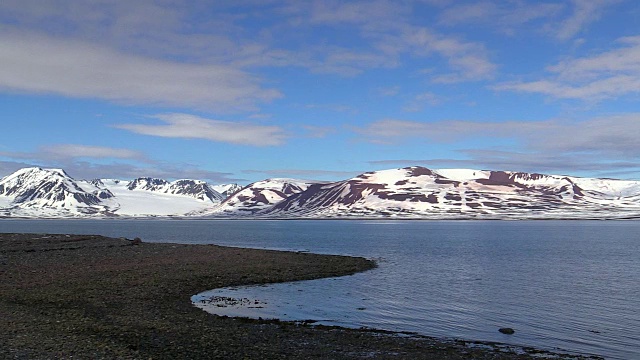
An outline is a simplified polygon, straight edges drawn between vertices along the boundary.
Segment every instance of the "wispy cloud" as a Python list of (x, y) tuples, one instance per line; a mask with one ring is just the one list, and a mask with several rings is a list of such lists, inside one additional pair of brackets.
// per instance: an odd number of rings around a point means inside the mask
[(599, 100), (640, 93), (640, 36), (619, 38), (617, 42), (618, 47), (595, 55), (565, 60), (546, 69), (552, 75), (548, 78), (527, 82), (509, 82), (499, 84), (491, 88), (497, 90), (504, 90), (531, 93), (538, 93), (561, 99)]
[[(89, 161), (88, 158), (109, 158), (100, 154), (89, 157), (77, 156), (77, 154), (69, 154), (65, 157), (64, 152), (52, 156), (43, 149), (30, 153), (12, 153), (6, 152), (0, 153), (0, 157), (9, 160), (0, 160), (0, 178), (10, 174), (15, 171), (27, 167), (62, 168), (71, 176), (78, 179), (110, 178), (128, 180), (139, 177), (154, 177), (172, 180), (186, 178), (203, 180), (215, 183), (246, 182), (246, 180), (235, 176), (231, 173), (206, 170), (193, 165), (158, 162), (150, 160), (139, 162), (135, 161), (131, 162), (115, 161), (105, 163)], [(122, 160), (128, 160), (127, 156), (123, 156)]]
[[(636, 134), (640, 133), (640, 112), (588, 119), (584, 121), (573, 121), (557, 119), (536, 122), (528, 121), (494, 122), (448, 121), (426, 123), (395, 120), (384, 120), (372, 123), (368, 127), (356, 130), (373, 142), (390, 144), (404, 142), (411, 138), (426, 139), (434, 143), (450, 142), (459, 144), (462, 149), (457, 150), (463, 159), (442, 159), (382, 160), (374, 163), (379, 164), (427, 164), (431, 166), (479, 166), (491, 169), (510, 169), (530, 171), (630, 171), (640, 173), (640, 148)], [(472, 149), (465, 149), (463, 141), (471, 138), (475, 139), (486, 138), (493, 139), (500, 138), (510, 140), (514, 143), (507, 148), (497, 149), (489, 145)]]
[(149, 117), (159, 120), (161, 124), (150, 125), (146, 124), (119, 124), (114, 127), (145, 135), (172, 138), (199, 139), (242, 145), (261, 146), (273, 146), (283, 144), (287, 137), (282, 127), (260, 125), (244, 122), (234, 122), (208, 119), (188, 114), (172, 113), (154, 115)]
[(43, 146), (40, 150), (41, 154), (46, 154), (54, 158), (82, 158), (105, 159), (113, 158), (122, 159), (135, 159), (140, 160), (145, 159), (145, 155), (140, 152), (128, 149), (97, 146), (93, 146), (73, 144), (59, 144), (57, 145)]
[(497, 67), (489, 58), (487, 51), (482, 43), (466, 41), (453, 36), (445, 36), (427, 28), (408, 25), (403, 25), (397, 33), (392, 32), (384, 35), (377, 42), (376, 46), (388, 53), (393, 54), (407, 53), (423, 57), (437, 55), (445, 59), (448, 64), (447, 68), (436, 69), (432, 77), (432, 81), (438, 83), (451, 83), (491, 79), (495, 74)]
[[(466, 41), (458, 37), (439, 33), (428, 26), (412, 24), (411, 17), (414, 3), (383, 0), (375, 1), (352, 1), (348, 2), (334, 1), (298, 2), (288, 7), (289, 14), (297, 20), (296, 25), (300, 27), (307, 26), (347, 26), (352, 27), (361, 38), (359, 50), (325, 46), (313, 48), (306, 47), (306, 60), (298, 62), (316, 72), (329, 72), (350, 75), (377, 68), (394, 68), (403, 66), (400, 56), (408, 54), (421, 58), (428, 58), (432, 57), (445, 59), (445, 65), (438, 64), (432, 80), (441, 83), (449, 83), (490, 79), (495, 74), (496, 66), (490, 59), (484, 45), (478, 42)], [(300, 59), (299, 51), (281, 59)]]
[(336, 171), (328, 170), (306, 169), (271, 169), (269, 170), (243, 170), (243, 173), (252, 174), (262, 174), (269, 177), (299, 178), (308, 179), (325, 179), (340, 180), (358, 175), (365, 171)]
[(528, 134), (555, 126), (550, 122), (521, 122), (517, 121), (501, 122), (479, 122), (459, 120), (428, 122), (422, 122), (390, 119), (371, 122), (368, 126), (354, 129), (368, 140), (377, 143), (399, 143), (411, 138), (425, 138), (435, 142), (448, 142), (457, 141), (471, 136), (498, 137), (508, 137)]
[(568, 154), (553, 154), (525, 153), (513, 151), (465, 150), (459, 152), (461, 158), (392, 159), (369, 161), (371, 165), (388, 167), (395, 166), (423, 166), (431, 168), (469, 168), (487, 170), (495, 170), (518, 171), (542, 173), (561, 175), (588, 176), (609, 177), (614, 176), (633, 179), (637, 179), (640, 175), (640, 162), (634, 161), (599, 161), (593, 158), (586, 162), (583, 156)]
[(358, 111), (353, 107), (348, 105), (342, 104), (307, 104), (303, 106), (307, 109), (315, 109), (326, 110), (335, 112), (348, 113), (355, 113)]
[(169, 180), (182, 179), (194, 179), (203, 180), (215, 184), (237, 182), (246, 182), (245, 179), (237, 178), (231, 173), (211, 171), (183, 164), (162, 164), (141, 166), (136, 164), (120, 163), (100, 164), (80, 161), (65, 163), (57, 165), (63, 167), (70, 176), (81, 179), (106, 178), (114, 178), (124, 180), (128, 180), (140, 177), (150, 177), (161, 178)]
[(633, 113), (578, 121), (557, 120), (535, 121), (479, 122), (469, 121), (453, 121), (419, 122), (389, 119), (375, 122), (364, 128), (355, 130), (373, 141), (401, 142), (409, 138), (425, 138), (435, 142), (450, 142), (462, 140), (470, 137), (503, 138), (518, 139), (532, 149), (537, 150), (582, 153), (596, 152), (624, 156), (640, 156), (640, 148), (636, 134), (640, 134), (640, 113)]
[(342, 23), (363, 24), (367, 25), (372, 23), (389, 22), (394, 18), (398, 19), (403, 17), (410, 11), (410, 7), (394, 1), (384, 0), (362, 1), (353, 1), (349, 2), (331, 0), (327, 1), (319, 1), (313, 2), (311, 9), (311, 22), (325, 24), (335, 24)]
[(443, 98), (431, 92), (426, 92), (416, 95), (407, 103), (403, 106), (402, 110), (408, 112), (418, 112), (423, 110), (426, 105), (435, 106), (441, 104), (443, 100)]
[(281, 96), (277, 90), (262, 88), (256, 79), (245, 72), (229, 66), (222, 65), (185, 63), (138, 56), (125, 53), (93, 43), (63, 39), (42, 35), (29, 35), (4, 32), (0, 35), (0, 48), (4, 49), (0, 60), (0, 89), (22, 93), (40, 93), (82, 98), (98, 98), (128, 104), (148, 104), (166, 106), (191, 107), (206, 109), (251, 109), (258, 103), (272, 100)]
[[(235, 2), (216, 5), (217, 12), (211, 12), (206, 4), (179, 0), (167, 2), (150, 0), (130, 2), (84, 2), (61, 0), (54, 3), (38, 4), (15, 0), (0, 2), (0, 20), (13, 25), (3, 28), (0, 44), (7, 54), (0, 66), (6, 70), (0, 77), (0, 85), (13, 91), (51, 93), (75, 97), (92, 97), (127, 103), (190, 107), (207, 110), (246, 109), (282, 96), (278, 90), (263, 86), (261, 80), (251, 75), (261, 68), (278, 67), (300, 67), (316, 74), (336, 74), (340, 76), (355, 76), (373, 69), (403, 67), (402, 54), (446, 59), (444, 66), (439, 64), (433, 80), (440, 82), (476, 81), (491, 78), (495, 68), (482, 44), (439, 33), (430, 28), (411, 25), (413, 3), (386, 0), (364, 1), (258, 2)], [(341, 30), (343, 26), (349, 27), (350, 36), (357, 37), (358, 46), (346, 46), (340, 41), (312, 42), (317, 31), (326, 27)], [(255, 20), (260, 25), (266, 14), (277, 17), (279, 24), (248, 27), (239, 22)], [(7, 30), (14, 28), (40, 35), (18, 37)], [(209, 21), (194, 23), (193, 18), (206, 11)], [(279, 42), (280, 37), (291, 41)], [(292, 38), (290, 33), (301, 33)], [(14, 74), (30, 74), (24, 77)]]
[(149, 162), (146, 156), (141, 152), (128, 149), (108, 147), (84, 145), (78, 144), (56, 144), (54, 145), (44, 145), (38, 148), (38, 150), (31, 152), (20, 152), (0, 151), (0, 157), (31, 160), (62, 161), (79, 159), (83, 158), (98, 159), (125, 159)]
[(605, 8), (619, 2), (618, 0), (572, 0), (573, 10), (572, 14), (563, 21), (562, 21), (557, 29), (554, 29), (556, 37), (560, 40), (569, 40), (584, 31), (587, 26), (600, 18), (603, 13)]
[(393, 86), (389, 87), (382, 87), (377, 89), (377, 93), (381, 96), (386, 97), (390, 97), (398, 95), (400, 91), (400, 86)]
[(301, 127), (306, 131), (306, 137), (317, 138), (324, 138), (328, 135), (337, 131), (334, 127), (323, 126), (319, 126), (305, 125)]
[(517, 1), (480, 1), (480, 2), (457, 4), (447, 8), (439, 15), (439, 24), (444, 26), (467, 25), (470, 23), (485, 24), (507, 34), (512, 34), (518, 30), (523, 26), (538, 20), (549, 21), (556, 18), (564, 8), (564, 4), (557, 4), (536, 2), (532, 3)]
[(6, 161), (0, 160), (0, 178), (2, 178), (20, 169), (33, 166), (33, 164), (27, 162), (13, 161)]

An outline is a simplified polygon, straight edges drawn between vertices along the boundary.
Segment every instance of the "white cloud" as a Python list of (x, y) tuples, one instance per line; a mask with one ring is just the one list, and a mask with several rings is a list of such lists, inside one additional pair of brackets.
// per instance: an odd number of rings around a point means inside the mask
[(131, 159), (143, 159), (146, 157), (141, 153), (130, 149), (118, 148), (72, 144), (57, 144), (59, 145), (43, 146), (40, 150), (41, 153), (54, 158), (92, 158), (97, 159), (108, 158)]
[(568, 59), (546, 69), (552, 74), (549, 78), (527, 82), (509, 82), (499, 84), (491, 88), (497, 90), (503, 90), (542, 94), (561, 99), (600, 100), (608, 98), (614, 98), (630, 94), (640, 94), (640, 36), (619, 38), (616, 43), (618, 47), (601, 53), (580, 58)]
[[(31, 153), (0, 153), (0, 157), (10, 159), (10, 161), (0, 160), (0, 178), (26, 167), (62, 168), (71, 176), (77, 179), (111, 178), (115, 179), (128, 180), (139, 177), (156, 177), (170, 180), (187, 178), (204, 180), (215, 183), (245, 182), (245, 179), (237, 178), (231, 173), (213, 171), (202, 169), (192, 165), (171, 163), (163, 163), (147, 160), (143, 163), (120, 162), (98, 163), (80, 160), (71, 153), (71, 157), (51, 156), (41, 150)], [(16, 159), (26, 159), (26, 161), (16, 161)]]
[(51, 161), (69, 161), (82, 158), (101, 159), (125, 159), (146, 162), (150, 162), (143, 153), (129, 149), (108, 147), (74, 144), (56, 144), (52, 145), (46, 145), (39, 147), (37, 151), (31, 152), (22, 152), (0, 151), (0, 157), (4, 157), (14, 159), (38, 160)]
[(481, 43), (464, 41), (454, 37), (442, 35), (422, 27), (405, 26), (399, 36), (386, 36), (378, 45), (387, 51), (406, 52), (420, 56), (427, 56), (435, 53), (447, 60), (449, 69), (441, 69), (433, 76), (433, 81), (441, 83), (449, 83), (490, 79), (494, 76), (497, 66), (490, 61), (485, 47)]
[(402, 110), (406, 112), (418, 112), (423, 110), (426, 105), (436, 106), (442, 103), (443, 98), (433, 93), (429, 92), (425, 92), (414, 96), (413, 99), (403, 106)]
[(640, 148), (637, 134), (640, 134), (640, 112), (628, 114), (596, 118), (580, 122), (564, 122), (556, 121), (553, 128), (537, 133), (533, 133), (528, 140), (533, 148), (551, 152), (558, 152), (607, 155), (619, 159), (632, 159), (640, 156)]
[(150, 117), (160, 120), (162, 124), (151, 125), (141, 124), (119, 124), (114, 127), (140, 134), (162, 137), (175, 138), (199, 139), (243, 145), (260, 146), (271, 146), (283, 144), (287, 136), (282, 128), (275, 126), (258, 125), (244, 122), (233, 122), (209, 119), (187, 114), (172, 113), (155, 115)]
[(335, 112), (345, 113), (349, 113), (354, 114), (358, 112), (358, 110), (348, 105), (342, 104), (307, 104), (303, 106), (307, 109), (317, 109)]
[(471, 136), (476, 137), (508, 137), (542, 129), (546, 129), (554, 125), (550, 122), (520, 122), (516, 121), (506, 122), (478, 122), (458, 120), (430, 122), (421, 122), (392, 119), (386, 119), (371, 123), (367, 127), (354, 129), (355, 131), (365, 136), (368, 140), (381, 143), (392, 143), (401, 142), (408, 138), (425, 138), (437, 142), (450, 142), (460, 140)]
[(313, 1), (310, 21), (316, 23), (328, 24), (337, 23), (344, 23), (365, 24), (385, 22), (390, 22), (393, 18), (397, 19), (407, 14), (410, 9), (402, 3), (385, 0), (363, 1), (354, 1), (348, 2), (331, 0)]
[(447, 26), (464, 25), (471, 23), (477, 23), (486, 24), (506, 33), (512, 33), (522, 26), (537, 20), (549, 20), (557, 16), (564, 6), (561, 4), (557, 4), (534, 2), (533, 3), (518, 1), (482, 1), (474, 3), (460, 4), (449, 7), (442, 12), (439, 17), (439, 24)]
[(71, 97), (96, 98), (126, 103), (187, 107), (206, 109), (226, 110), (240, 108), (252, 108), (256, 103), (273, 100), (281, 95), (277, 90), (261, 88), (256, 79), (244, 72), (229, 66), (219, 65), (202, 65), (161, 60), (126, 54), (100, 45), (39, 35), (18, 35), (4, 32), (0, 37), (0, 46), (3, 50), (0, 56), (0, 89), (24, 93), (47, 93)]
[(620, 0), (574, 0), (557, 2), (553, 3), (536, 1), (509, 1), (486, 0), (472, 3), (458, 3), (443, 10), (439, 17), (439, 24), (443, 26), (450, 26), (474, 24), (483, 24), (507, 34), (512, 35), (526, 27), (527, 32), (536, 29), (543, 29), (544, 33), (557, 39), (563, 41), (571, 40), (585, 32), (591, 24), (600, 19), (608, 7), (620, 2)]
[(307, 179), (316, 179), (318, 178), (340, 180), (352, 177), (362, 173), (363, 171), (338, 171), (328, 170), (306, 169), (271, 169), (269, 170), (243, 170), (242, 173), (253, 174), (263, 174), (270, 177), (300, 178)]
[(554, 154), (526, 153), (514, 151), (468, 150), (458, 151), (463, 158), (390, 159), (369, 161), (370, 164), (389, 166), (413, 166), (420, 165), (432, 168), (471, 168), (487, 170), (499, 170), (532, 172), (562, 175), (609, 177), (625, 176), (623, 177), (637, 180), (640, 176), (640, 162), (634, 161), (601, 161), (591, 158), (586, 161), (582, 155), (568, 154)]
[[(404, 143), (410, 139), (425, 139), (435, 143), (450, 142), (467, 159), (422, 159), (431, 166), (446, 164), (450, 166), (482, 166), (489, 169), (506, 169), (530, 171), (566, 171), (570, 170), (602, 172), (627, 171), (631, 173), (640, 173), (640, 148), (637, 134), (640, 134), (640, 113), (630, 113), (575, 121), (557, 119), (541, 121), (482, 122), (460, 121), (418, 122), (387, 119), (375, 122), (356, 131), (372, 142), (389, 144)], [(486, 145), (471, 149), (459, 149), (464, 146), (464, 140), (484, 141)], [(498, 138), (510, 140), (508, 148), (497, 148), (491, 145)], [(395, 164), (417, 164), (416, 160), (384, 160), (378, 163)]]
[(392, 86), (390, 87), (382, 87), (377, 89), (377, 92), (380, 96), (385, 97), (391, 97), (395, 96), (399, 94), (401, 89), (400, 86)]
[[(48, 54), (59, 63), (49, 64), (27, 58), (33, 62), (29, 68), (18, 51), (8, 59), (15, 64), (25, 64), (12, 70), (13, 74), (33, 73), (25, 79), (0, 79), (0, 85), (15, 91), (52, 93), (68, 96), (93, 97), (124, 102), (190, 107), (209, 110), (232, 107), (244, 109), (281, 96), (277, 90), (261, 87), (261, 82), (246, 72), (266, 67), (301, 67), (318, 74), (336, 74), (342, 76), (355, 76), (367, 70), (403, 66), (401, 54), (444, 57), (448, 63), (439, 67), (437, 82), (475, 81), (489, 78), (495, 69), (482, 45), (431, 32), (433, 38), (429, 43), (409, 44), (407, 38), (417, 29), (410, 24), (414, 3), (385, 0), (363, 1), (291, 1), (277, 2), (246, 1), (215, 4), (216, 10), (211, 12), (210, 5), (200, 2), (143, 0), (128, 2), (58, 0), (46, 3), (24, 0), (8, 0), (0, 2), (0, 21), (18, 29), (40, 34), (40, 39), (17, 39), (5, 33), (2, 37), (14, 46), (30, 44), (33, 53)], [(359, 36), (357, 47), (347, 46), (341, 41), (315, 41), (318, 30), (326, 27), (340, 31), (347, 29), (349, 36)], [(275, 25), (259, 25), (267, 15), (279, 19)], [(193, 22), (201, 11), (207, 11), (207, 22)], [(466, 45), (466, 49), (451, 50), (451, 45), (442, 42)], [(401, 46), (400, 54), (388, 49)], [(248, 26), (241, 21), (251, 22), (256, 26)], [(49, 49), (43, 45), (53, 42)], [(31, 73), (33, 68), (42, 70)]]
[[(33, 165), (29, 163), (24, 162), (10, 161), (6, 161), (0, 160), (0, 178), (2, 178), (20, 169), (28, 167), (33, 167)], [(0, 156), (2, 156), (1, 153)]]
[(560, 23), (559, 27), (555, 31), (556, 37), (560, 40), (569, 40), (584, 31), (587, 26), (600, 18), (604, 11), (604, 8), (618, 2), (617, 0), (572, 0), (573, 8), (573, 12), (570, 16)]
[(302, 126), (302, 127), (306, 132), (305, 136), (311, 138), (324, 138), (328, 135), (336, 132), (336, 129), (332, 127), (322, 126), (318, 126), (304, 125), (306, 126)]
[(487, 52), (481, 43), (462, 40), (456, 37), (438, 33), (422, 24), (414, 25), (411, 20), (414, 3), (382, 0), (377, 1), (354, 1), (348, 2), (332, 1), (298, 2), (288, 10), (300, 20), (296, 24), (301, 28), (308, 26), (331, 26), (334, 30), (348, 27), (361, 37), (363, 47), (357, 50), (340, 48), (335, 46), (306, 47), (286, 56), (278, 56), (278, 61), (284, 64), (290, 64), (297, 59), (299, 64), (319, 73), (335, 73), (348, 76), (356, 75), (365, 70), (377, 68), (393, 68), (402, 66), (402, 56), (407, 54), (421, 58), (440, 57), (446, 59), (446, 64), (438, 67), (433, 81), (445, 83), (491, 79), (497, 67), (490, 60)]
[(583, 79), (587, 80), (600, 78), (604, 76), (623, 74), (636, 75), (640, 74), (640, 36), (624, 37), (617, 40), (616, 43), (622, 45), (618, 48), (588, 57), (565, 60), (553, 66), (547, 67), (550, 72), (557, 73), (560, 79), (568, 81), (577, 81)]

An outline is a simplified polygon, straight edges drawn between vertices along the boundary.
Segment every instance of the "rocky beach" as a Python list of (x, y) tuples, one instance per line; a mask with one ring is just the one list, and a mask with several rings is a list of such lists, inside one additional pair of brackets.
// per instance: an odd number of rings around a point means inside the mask
[(549, 358), (581, 358), (573, 356), (471, 341), (441, 339), (379, 331), (326, 327), (273, 320), (267, 321), (213, 316), (195, 307), (190, 300), (191, 296), (205, 290), (222, 287), (302, 280), (346, 275), (375, 268), (375, 262), (363, 258), (200, 245), (164, 244), (82, 235), (0, 234), (0, 358), (7, 359), (174, 359), (179, 358), (202, 359), (222, 358), (231, 359), (304, 359), (313, 358), (346, 359), (376, 358), (413, 359), (531, 359), (542, 354)]

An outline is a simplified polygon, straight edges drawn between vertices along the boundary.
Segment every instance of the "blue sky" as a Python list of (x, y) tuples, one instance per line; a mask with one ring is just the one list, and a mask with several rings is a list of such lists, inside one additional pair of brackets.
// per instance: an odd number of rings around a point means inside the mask
[(437, 168), (471, 168), (633, 179), (640, 179), (640, 3), (634, 0), (502, 1), (405, 0), (389, 1), (182, 1), (178, 0), (98, 1), (53, 0), (49, 1), (3, 0), (0, 4), (0, 113), (1, 124), (0, 177), (24, 166), (62, 167), (75, 178), (130, 178), (144, 176), (205, 179), (213, 183), (250, 182), (274, 176), (337, 181), (367, 171), (415, 165)]

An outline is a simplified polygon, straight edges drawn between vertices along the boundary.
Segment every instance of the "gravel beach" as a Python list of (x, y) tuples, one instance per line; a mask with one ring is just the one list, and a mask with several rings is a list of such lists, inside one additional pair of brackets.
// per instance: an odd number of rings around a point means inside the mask
[[(374, 268), (376, 264), (363, 258), (223, 247), (212, 245), (187, 245), (148, 243), (94, 236), (27, 234), (0, 234), (0, 358), (7, 359), (273, 359), (519, 359), (535, 358), (536, 351), (517, 353), (497, 345), (485, 344), (478, 346), (468, 342), (363, 330), (308, 326), (296, 323), (228, 318), (210, 315), (192, 305), (189, 297), (203, 291), (220, 287), (300, 280), (345, 275)], [(567, 356), (544, 354), (553, 358), (579, 358)]]

